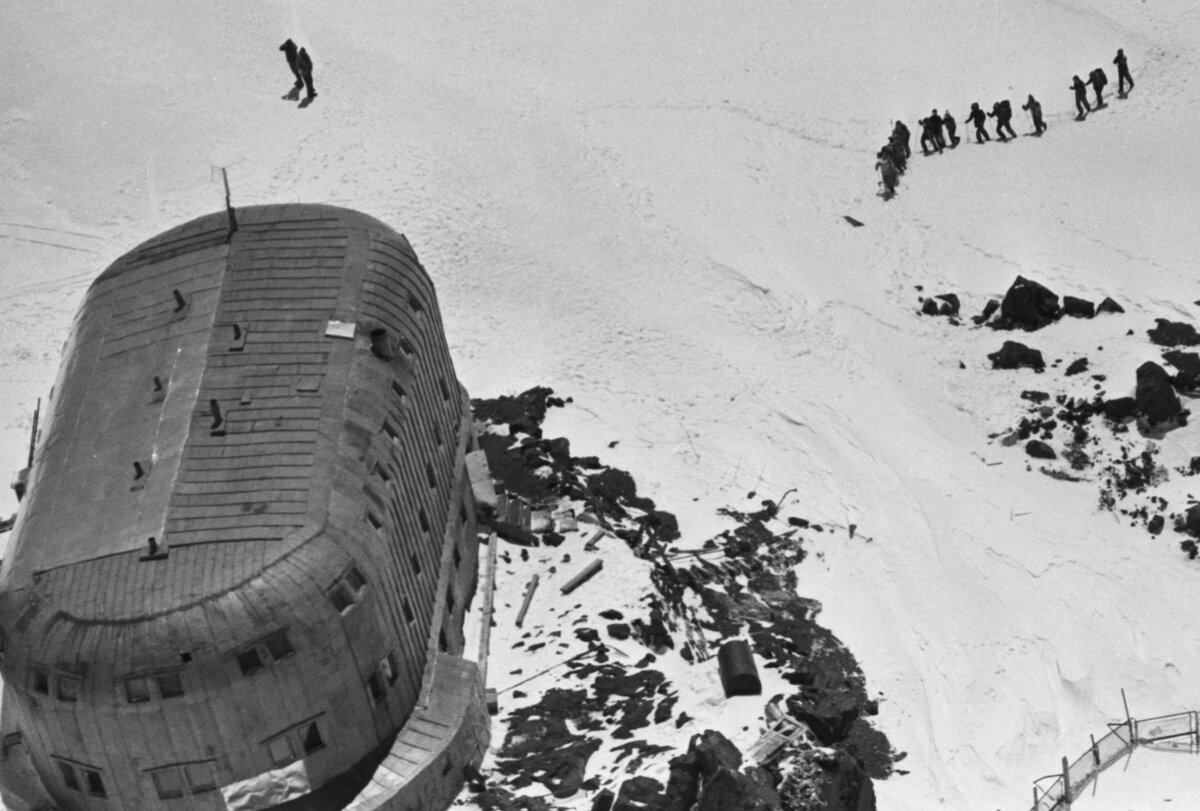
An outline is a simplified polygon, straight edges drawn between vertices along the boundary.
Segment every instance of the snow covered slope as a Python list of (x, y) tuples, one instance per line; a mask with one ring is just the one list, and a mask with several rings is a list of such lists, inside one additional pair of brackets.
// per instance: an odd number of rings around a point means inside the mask
[[(1135, 367), (1159, 356), (1144, 335), (1156, 317), (1194, 320), (1200, 252), (1196, 191), (1200, 167), (1189, 152), (1200, 120), (1200, 7), (1185, 0), (811, 3), (660, 0), (657, 4), (272, 1), (165, 4), (139, 0), (0, 4), (0, 76), (0, 308), (1, 460), (23, 467), (34, 399), (47, 393), (80, 292), (111, 261), (146, 237), (224, 204), (218, 167), (228, 168), (235, 205), (303, 200), (353, 206), (405, 232), (435, 280), (460, 377), (476, 396), (545, 385), (575, 399), (546, 429), (634, 473), (644, 493), (681, 516), (684, 535), (703, 539), (719, 526), (714, 510), (756, 491), (773, 499), (794, 486), (796, 508), (813, 519), (860, 529), (853, 541), (838, 533), (800, 571), (804, 592), (825, 602), (824, 621), (851, 647), (883, 701), (879, 719), (911, 771), (878, 787), (883, 809), (1024, 807), (1031, 780), (1078, 753), (1120, 708), (1120, 687), (1143, 716), (1200, 707), (1200, 646), (1185, 617), (1200, 580), (1170, 532), (1156, 539), (1097, 510), (1097, 487), (1027, 472), (1023, 453), (987, 439), (1024, 414), (1021, 389), (1091, 391), (1097, 380), (990, 370), (986, 355), (1012, 336), (916, 316), (920, 294), (958, 293), (969, 315), (1023, 274), (1063, 294), (1119, 300), (1126, 314), (1057, 324), (1025, 338), (1050, 359), (1088, 356), (1109, 397), (1131, 394)], [(913, 160), (895, 201), (875, 197), (874, 155), (897, 117), (914, 124), (933, 107), (963, 119), (971, 101), (1023, 100), (1030, 91), (1043, 101), (1050, 132)], [(313, 54), (318, 99), (305, 111), (279, 99), (292, 82), (277, 45), (290, 36)], [(1076, 123), (1068, 83), (1102, 65), (1112, 81), (1110, 107)], [(1178, 465), (1200, 448), (1194, 426), (1164, 438), (1161, 457)], [(1127, 100), (1115, 100), (1116, 48), (1126, 50), (1138, 86)], [(1182, 506), (1188, 482), (1175, 481), (1169, 498)], [(1087, 807), (1104, 808), (1103, 785)]]

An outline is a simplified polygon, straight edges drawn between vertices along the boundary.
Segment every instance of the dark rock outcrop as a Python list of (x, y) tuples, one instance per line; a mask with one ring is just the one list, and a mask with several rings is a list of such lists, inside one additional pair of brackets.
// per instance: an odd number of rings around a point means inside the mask
[(1038, 329), (1054, 321), (1060, 315), (1059, 297), (1047, 288), (1039, 283), (1018, 276), (1006, 293), (1000, 307), (1000, 318), (993, 322), (994, 327), (1004, 329), (1022, 329), (1029, 331)]
[(1043, 441), (1034, 439), (1028, 442), (1025, 447), (1026, 453), (1031, 457), (1043, 459), (1053, 459), (1057, 458), (1057, 454), (1050, 445)]
[(1130, 397), (1122, 397), (1102, 402), (1101, 410), (1106, 418), (1115, 422), (1120, 422), (1132, 417), (1137, 409), (1137, 404), (1134, 398)]
[(1185, 352), (1178, 350), (1171, 350), (1163, 353), (1163, 358), (1178, 370), (1173, 379), (1176, 390), (1186, 393), (1200, 392), (1200, 354), (1193, 352)]
[(981, 325), (989, 319), (1000, 307), (1000, 302), (994, 299), (990, 299), (985, 306), (980, 315), (972, 316), (972, 320), (976, 325)]
[(1065, 376), (1071, 376), (1087, 371), (1089, 363), (1088, 359), (1085, 357), (1074, 360), (1068, 367), (1065, 372)]
[(625, 781), (621, 786), (616, 801), (612, 807), (612, 811), (658, 811), (663, 807), (662, 784), (652, 778), (644, 776), (637, 776)]
[(1152, 342), (1159, 345), (1172, 347), (1177, 346), (1193, 346), (1200, 345), (1200, 336), (1191, 324), (1175, 322), (1160, 318), (1156, 320), (1156, 327), (1147, 331)]
[(1068, 295), (1063, 297), (1062, 310), (1063, 315), (1082, 318), (1093, 318), (1097, 312), (1094, 303), (1090, 301)]
[(1110, 297), (1106, 297), (1096, 308), (1096, 313), (1109, 313), (1118, 314), (1126, 312), (1121, 306)]
[(673, 759), (670, 764), (670, 775), (662, 804), (654, 807), (663, 811), (729, 811), (736, 809), (750, 811), (769, 811), (780, 808), (780, 800), (769, 775), (755, 767), (748, 767), (743, 774), (741, 770), (742, 754), (719, 732), (708, 730), (692, 737), (687, 753)]
[(1181, 403), (1174, 389), (1172, 378), (1160, 365), (1148, 360), (1137, 369), (1137, 380), (1135, 398), (1137, 407), (1151, 425), (1161, 424), (1179, 417), (1183, 411)]
[(1000, 350), (987, 356), (995, 369), (1014, 369), (1024, 367), (1029, 367), (1039, 372), (1044, 370), (1045, 364), (1040, 351), (1014, 341), (1005, 341)]

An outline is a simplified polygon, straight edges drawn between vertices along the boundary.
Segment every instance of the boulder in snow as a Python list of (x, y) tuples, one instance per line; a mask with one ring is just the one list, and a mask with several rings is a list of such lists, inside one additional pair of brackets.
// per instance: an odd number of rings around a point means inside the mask
[(1015, 369), (1023, 367), (1028, 367), (1040, 372), (1044, 370), (1045, 364), (1041, 352), (1018, 342), (1010, 341), (1005, 341), (1000, 350), (987, 356), (992, 361), (994, 369)]

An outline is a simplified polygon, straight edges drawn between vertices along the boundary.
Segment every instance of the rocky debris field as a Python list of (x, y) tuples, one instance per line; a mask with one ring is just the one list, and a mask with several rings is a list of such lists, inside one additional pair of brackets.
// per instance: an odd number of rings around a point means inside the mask
[[(1145, 330), (1144, 359), (1132, 380), (1110, 380), (1099, 355), (1075, 357), (1063, 367), (1063, 359), (1047, 363), (1040, 349), (1019, 341), (1005, 340), (999, 349), (986, 356), (995, 370), (1029, 369), (1036, 373), (1061, 372), (1020, 393), (1022, 413), (1013, 427), (989, 435), (1006, 447), (1021, 446), (1028, 458), (1028, 467), (1060, 480), (1094, 483), (1098, 487), (1097, 506), (1158, 537), (1168, 527), (1185, 536), (1179, 545), (1189, 559), (1197, 558), (1200, 535), (1200, 506), (1192, 492), (1164, 486), (1169, 482), (1178, 483), (1200, 473), (1200, 454), (1171, 465), (1161, 461), (1161, 443), (1168, 434), (1188, 426), (1190, 399), (1200, 395), (1200, 353), (1188, 349), (1200, 345), (1200, 335), (1192, 324), (1158, 318)], [(971, 323), (1002, 331), (1038, 332), (1065, 318), (1089, 319), (1126, 313), (1124, 308), (1108, 296), (1098, 304), (1070, 295), (1061, 297), (1041, 284), (1018, 275), (1000, 302), (991, 298)], [(961, 326), (959, 295), (943, 294), (922, 299), (921, 314), (946, 317)], [(1134, 392), (1130, 395), (1106, 397), (1108, 385)], [(1127, 339), (1140, 341), (1136, 328), (1126, 331)], [(1092, 381), (1090, 393), (1080, 386), (1079, 381)]]
[[(833, 530), (792, 514), (787, 493), (777, 501), (747, 494), (751, 509), (720, 509), (730, 528), (701, 542), (684, 542), (674, 516), (638, 494), (633, 477), (592, 457), (572, 457), (568, 439), (541, 435), (546, 409), (568, 405), (544, 387), (512, 397), (473, 401), (479, 436), (504, 502), (521, 501), (532, 508), (531, 528), (518, 525), (510, 508), (492, 518), (500, 561), (488, 685), (498, 687), (500, 711), (493, 728), (493, 753), (474, 782), (469, 802), (486, 810), (608, 809), (869, 811), (875, 807), (872, 780), (887, 777), (902, 758), (869, 720), (879, 709), (851, 652), (816, 621), (821, 605), (798, 595), (796, 569), (805, 559), (805, 535)], [(767, 764), (752, 763), (733, 741), (756, 741), (765, 703), (773, 697), (816, 737), (812, 744), (789, 744)], [(717, 677), (722, 644), (746, 639), (765, 687), (759, 696), (724, 695)], [(550, 590), (598, 559), (604, 571), (571, 592)], [(535, 606), (518, 628), (509, 619), (522, 602)], [(536, 574), (542, 584), (524, 601)]]

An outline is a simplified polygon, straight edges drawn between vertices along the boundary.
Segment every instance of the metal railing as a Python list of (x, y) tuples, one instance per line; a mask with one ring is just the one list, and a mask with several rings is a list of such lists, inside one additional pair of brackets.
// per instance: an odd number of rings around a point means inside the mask
[(1091, 746), (1072, 762), (1063, 756), (1062, 770), (1058, 773), (1041, 777), (1034, 781), (1032, 811), (1064, 811), (1100, 773), (1138, 746), (1173, 751), (1200, 752), (1200, 720), (1195, 710), (1143, 719), (1127, 718), (1126, 722), (1109, 724), (1110, 731), (1098, 740), (1093, 737)]

